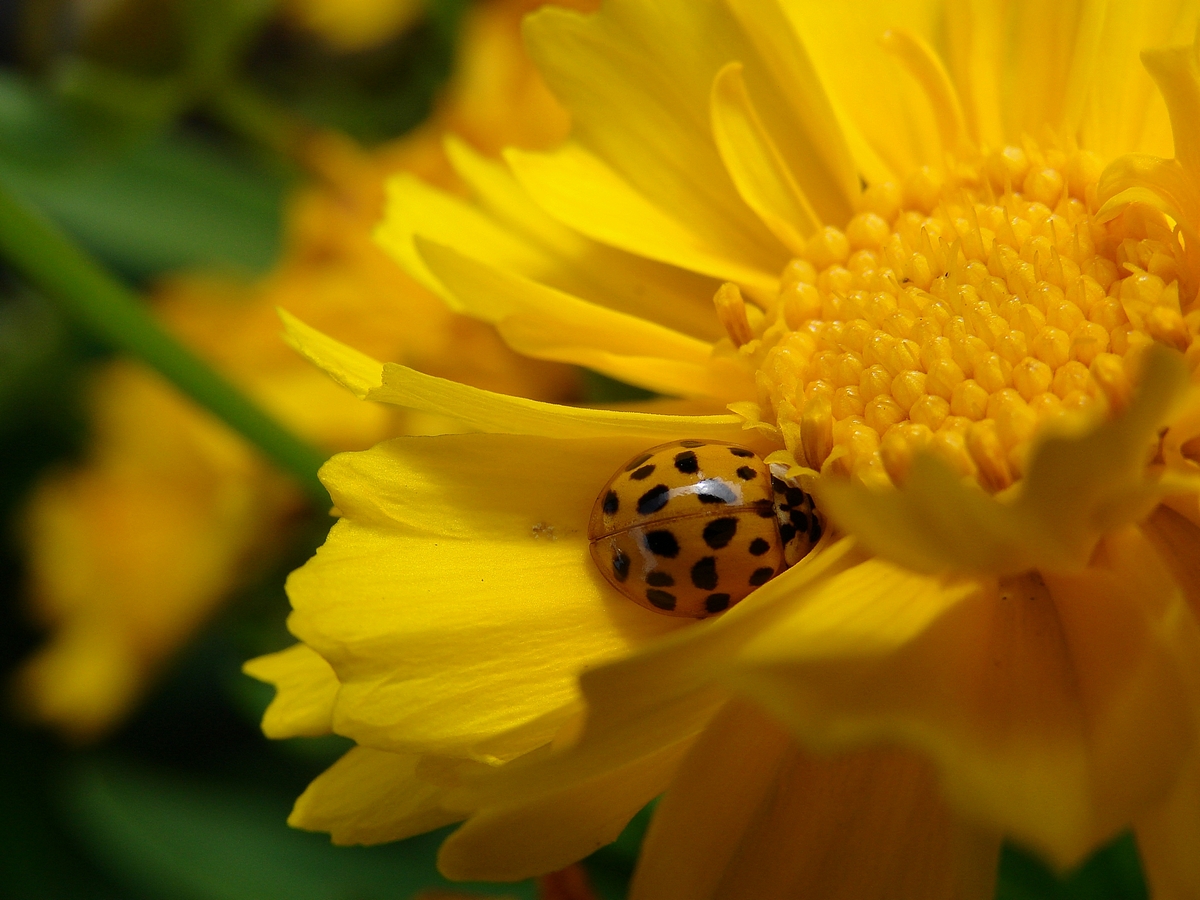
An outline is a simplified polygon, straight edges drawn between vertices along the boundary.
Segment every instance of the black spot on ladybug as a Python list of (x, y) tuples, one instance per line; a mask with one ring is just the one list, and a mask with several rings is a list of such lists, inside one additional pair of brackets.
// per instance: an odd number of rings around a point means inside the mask
[(748, 466), (742, 466), (735, 471), (741, 480), (750, 481), (757, 477), (758, 472), (755, 468)]
[(656, 607), (665, 610), (675, 610), (676, 596), (666, 591), (652, 588), (647, 590), (646, 595), (648, 601)]
[(715, 557), (710, 556), (703, 558), (693, 565), (690, 574), (692, 583), (698, 588), (705, 590), (712, 590), (718, 585), (718, 578)]
[(794, 507), (803, 505), (806, 499), (806, 494), (798, 488), (790, 487), (786, 489), (786, 501), (788, 505)]
[(635, 480), (643, 480), (653, 473), (657, 467), (653, 464), (648, 464), (639, 468), (631, 474), (631, 478)]
[(655, 454), (643, 454), (628, 462), (625, 467), (625, 472), (631, 472)]
[(773, 502), (768, 499), (765, 499), (754, 502), (753, 506), (758, 515), (763, 518), (773, 518), (776, 514)]
[(785, 494), (788, 489), (787, 484), (777, 477), (773, 476), (772, 475), (771, 480), (772, 487), (775, 493), (780, 494)]
[(630, 472), (642, 465), (651, 458), (652, 454), (650, 453), (643, 453), (627, 464), (624, 471)]
[(659, 570), (653, 570), (646, 577), (646, 582), (650, 585), (656, 587), (669, 587), (675, 584), (674, 578), (669, 573)]
[(726, 593), (715, 593), (708, 596), (705, 601), (705, 608), (707, 612), (712, 613), (720, 612), (726, 609), (729, 605), (730, 599), (730, 595)]
[(767, 552), (770, 548), (770, 543), (761, 537), (753, 539), (749, 546), (749, 552), (753, 555), (760, 556)]
[(698, 483), (696, 494), (700, 502), (705, 504), (728, 503), (736, 502), (737, 495), (730, 484), (719, 479), (706, 479)]
[(780, 526), (780, 535), (782, 540), (785, 544), (794, 539), (797, 533), (795, 527), (789, 524), (784, 524)]
[(702, 535), (705, 542), (711, 549), (720, 549), (728, 545), (736, 533), (739, 521), (734, 517), (723, 517), (711, 521), (704, 527)]
[(620, 550), (616, 550), (613, 555), (612, 564), (613, 571), (616, 578), (619, 582), (625, 582), (628, 576), (630, 567), (630, 560), (627, 554)]
[(666, 504), (669, 498), (669, 487), (663, 483), (652, 488), (640, 497), (637, 504), (637, 512), (641, 515), (649, 515), (662, 509)]
[(675, 468), (683, 474), (694, 474), (699, 471), (699, 467), (697, 457), (695, 453), (691, 451), (685, 451), (676, 455), (674, 459)]
[(809, 529), (809, 540), (814, 544), (819, 541), (822, 535), (822, 527), (818, 517), (814, 514), (811, 518)]
[(751, 458), (755, 455), (753, 451), (739, 447), (731, 447), (730, 450), (731, 454), (740, 458)]
[(705, 446), (705, 442), (696, 440), (684, 440), (679, 442), (679, 446), (686, 448), (692, 449)]
[(615, 491), (609, 490), (604, 499), (602, 508), (604, 514), (610, 516), (615, 514), (619, 508), (619, 497)]
[(760, 586), (770, 580), (774, 573), (774, 568), (762, 567), (755, 570), (751, 575), (749, 579), (750, 584), (756, 586)]
[(680, 550), (678, 542), (673, 533), (667, 530), (658, 530), (647, 533), (645, 537), (645, 542), (648, 549), (657, 556), (668, 558), (675, 558)]

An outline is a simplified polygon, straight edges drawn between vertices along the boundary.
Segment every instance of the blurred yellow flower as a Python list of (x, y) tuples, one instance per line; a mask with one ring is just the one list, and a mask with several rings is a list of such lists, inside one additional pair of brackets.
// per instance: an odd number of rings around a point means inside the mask
[(425, 0), (283, 0), (283, 9), (299, 25), (321, 36), (336, 49), (347, 51), (362, 50), (384, 43), (397, 35), (416, 19), (426, 6)]
[[(107, 365), (93, 378), (89, 408), (93, 435), (84, 464), (46, 476), (30, 498), (25, 530), (33, 614), (53, 635), (19, 676), (19, 698), (33, 716), (80, 740), (98, 736), (122, 718), (156, 672), (232, 590), (252, 579), (303, 504), (297, 493), (249, 448), (151, 373), (128, 362)], [(337, 134), (315, 136), (307, 153), (321, 180), (292, 198), (285, 256), (273, 272), (254, 284), (212, 275), (181, 275), (168, 280), (155, 291), (155, 309), (169, 328), (287, 425), (329, 451), (366, 447), (390, 435), (456, 429), (448, 418), (358, 403), (280, 341), (279, 306), (380, 357), (505, 393), (556, 400), (572, 398), (575, 378), (568, 368), (518, 357), (504, 346), (491, 327), (447, 311), (441, 300), (401, 273), (370, 236), (382, 210), (385, 177), (401, 169), (447, 189), (461, 189), (440, 147), (447, 121), (465, 127), (486, 151), (511, 141), (534, 147), (566, 134), (566, 116), (532, 80), (518, 42), (512, 2), (482, 4), (470, 14), (463, 56), (468, 65), (480, 55), (495, 62), (512, 90), (498, 91), (475, 76), (451, 84), (433, 120), (413, 135), (368, 154)]]
[[(506, 151), (503, 165), (453, 142), (448, 155), (473, 196), (467, 201), (399, 175), (379, 239), (414, 277), (455, 307), (495, 325), (511, 346), (535, 358), (576, 363), (683, 400), (675, 411), (588, 411), (499, 396), (379, 362), (291, 318), (292, 342), (359, 397), (456, 417), (479, 433), (396, 440), (330, 460), (321, 473), (342, 516), (321, 551), (288, 581), (297, 647), (247, 666), (280, 689), (263, 725), (274, 736), (337, 732), (359, 743), (299, 798), (290, 821), (348, 843), (386, 841), (465, 819), (442, 847), (439, 865), (451, 877), (505, 880), (557, 869), (612, 840), (637, 809), (662, 794), (632, 889), (633, 900), (992, 897), (999, 841), (1012, 838), (1064, 868), (1132, 826), (1155, 898), (1200, 897), (1200, 555), (1200, 397), (1196, 249), (1200, 68), (1195, 47), (1150, 51), (1143, 71), (1138, 53), (1191, 40), (1197, 4), (901, 2), (852, 6), (794, 0), (611, 0), (594, 16), (544, 8), (525, 22), (533, 58), (574, 121), (573, 139), (552, 152)], [(588, 516), (610, 473), (650, 445), (684, 438), (738, 441), (802, 481), (837, 528), (815, 551), (720, 617), (692, 625), (647, 611), (613, 591), (589, 558)]]

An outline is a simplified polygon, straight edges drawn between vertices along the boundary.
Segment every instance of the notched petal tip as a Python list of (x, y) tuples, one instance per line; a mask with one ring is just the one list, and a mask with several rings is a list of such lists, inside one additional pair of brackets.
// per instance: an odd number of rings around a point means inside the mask
[(276, 309), (284, 327), (283, 338), (287, 344), (360, 399), (364, 399), (381, 385), (383, 365), (369, 356), (322, 333), (282, 308)]

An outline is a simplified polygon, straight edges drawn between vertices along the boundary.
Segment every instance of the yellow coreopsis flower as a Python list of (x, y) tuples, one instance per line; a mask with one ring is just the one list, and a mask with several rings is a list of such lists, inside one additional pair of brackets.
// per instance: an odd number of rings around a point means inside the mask
[[(479, 433), (403, 439), (332, 459), (322, 472), (342, 517), (319, 554), (288, 581), (298, 646), (248, 667), (280, 688), (264, 726), (275, 736), (340, 732), (359, 744), (300, 797), (291, 821), (345, 843), (386, 841), (465, 819), (441, 849), (442, 870), (460, 878), (514, 879), (564, 866), (612, 839), (638, 808), (661, 794), (631, 893), (636, 900), (991, 897), (1000, 839), (1015, 839), (1065, 867), (1132, 826), (1155, 898), (1200, 897), (1200, 603), (1197, 394), (1186, 374), (1197, 366), (1198, 64), (1192, 38), (1197, 4), (940, 2), (840, 5), (799, 0), (610, 0), (596, 16), (546, 9), (527, 19), (526, 36), (544, 77), (573, 114), (573, 139), (552, 153), (506, 152), (503, 166), (452, 142), (449, 156), (474, 196), (469, 202), (398, 177), (379, 240), (423, 283), (531, 356), (582, 364), (682, 400), (674, 410), (575, 410), (488, 393), (377, 362), (292, 319), (288, 328), (298, 348), (360, 397), (455, 417)], [(612, 588), (589, 554), (589, 518), (612, 473), (656, 444), (676, 439), (734, 441), (801, 481), (834, 526), (813, 552), (719, 617), (695, 623), (650, 612)]]
[[(408, 137), (368, 153), (336, 134), (317, 135), (308, 146), (309, 163), (322, 177), (290, 201), (284, 260), (256, 284), (217, 275), (176, 275), (158, 288), (154, 309), (171, 330), (291, 428), (328, 451), (365, 447), (395, 434), (446, 430), (449, 419), (358, 403), (280, 341), (277, 308), (285, 308), (380, 357), (505, 393), (563, 401), (574, 396), (575, 375), (564, 367), (519, 357), (503, 345), (492, 327), (447, 311), (436, 296), (402, 273), (370, 237), (383, 209), (385, 178), (399, 170), (449, 190), (462, 190), (440, 146), (445, 128), (463, 129), (484, 153), (508, 143), (543, 147), (566, 134), (567, 117), (538, 82), (518, 42), (518, 14), (532, 5), (502, 0), (477, 6), (466, 18), (462, 55), (467, 71), (486, 58), (509, 89), (456, 74), (432, 120)], [(34, 615), (53, 635), (19, 675), (19, 696), (31, 715), (78, 739), (94, 738), (121, 720), (159, 669), (235, 588), (248, 582), (303, 504), (296, 492), (246, 445), (152, 374), (129, 362), (116, 362), (94, 376), (88, 408), (93, 433), (85, 464), (51, 474), (39, 483), (29, 503), (23, 530)]]

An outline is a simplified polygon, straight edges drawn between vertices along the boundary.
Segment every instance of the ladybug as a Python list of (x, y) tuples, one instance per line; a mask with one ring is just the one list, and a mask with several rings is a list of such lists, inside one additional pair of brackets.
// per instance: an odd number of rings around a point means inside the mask
[(591, 555), (605, 578), (621, 593), (647, 609), (672, 616), (702, 618), (724, 611), (809, 553), (822, 536), (823, 524), (811, 497), (786, 476), (786, 466), (765, 463), (752, 449), (721, 441), (682, 440), (659, 445), (631, 459), (606, 482), (593, 508), (588, 527)]

